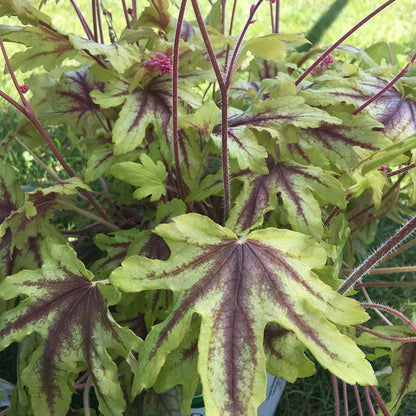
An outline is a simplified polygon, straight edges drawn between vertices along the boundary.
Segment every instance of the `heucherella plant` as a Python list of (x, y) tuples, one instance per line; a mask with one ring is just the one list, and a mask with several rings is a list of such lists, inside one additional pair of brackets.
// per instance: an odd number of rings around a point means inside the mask
[[(369, 391), (383, 414), (396, 414), (405, 395), (416, 390), (416, 371), (413, 363), (416, 325), (401, 312), (370, 300), (360, 303), (359, 287), (367, 297), (362, 279), (416, 229), (414, 216), (355, 270), (359, 241), (371, 242), (380, 218), (388, 216), (404, 224), (416, 199), (416, 113), (414, 65), (416, 55), (401, 69), (389, 45), (363, 50), (342, 45), (348, 36), (395, 0), (386, 1), (330, 47), (299, 52), (304, 37), (279, 33), (279, 1), (259, 0), (246, 8), (239, 35), (233, 35), (237, 0), (229, 17), (226, 1), (158, 0), (120, 2), (124, 23), (114, 21), (115, 11), (102, 1), (91, 0), (91, 23), (85, 9), (70, 1), (84, 33), (69, 33), (55, 26), (53, 19), (27, 0), (0, 0), (0, 43), (6, 70), (16, 92), (0, 94), (19, 114), (19, 125), (1, 144), (2, 155), (18, 145), (47, 172), (44, 186), (29, 190), (19, 179), (19, 172), (9, 163), (0, 160), (0, 268), (0, 350), (19, 342), (16, 385), (7, 414), (26, 415), (187, 415), (195, 392), (201, 387), (207, 416), (254, 416), (265, 397), (267, 372), (292, 382), (315, 374), (314, 360), (345, 384), (363, 386), (370, 414), (376, 414)], [(385, 404), (377, 391), (377, 356), (389, 356), (391, 400)], [(255, 38), (249, 34), (263, 8), (270, 11), (271, 31)], [(49, 126), (60, 126), (66, 134), (59, 140), (51, 139)], [(369, 310), (380, 313), (386, 324), (370, 319)], [(9, 58), (9, 43), (24, 46)], [(388, 321), (383, 312), (402, 320), (400, 325)], [(41, 159), (52, 153), (55, 169)], [(9, 25), (8, 15), (18, 18), (22, 25)], [(23, 73), (24, 83), (18, 81), (16, 71)], [(189, 11), (195, 20), (184, 20)], [(336, 413), (341, 408), (336, 394)]]

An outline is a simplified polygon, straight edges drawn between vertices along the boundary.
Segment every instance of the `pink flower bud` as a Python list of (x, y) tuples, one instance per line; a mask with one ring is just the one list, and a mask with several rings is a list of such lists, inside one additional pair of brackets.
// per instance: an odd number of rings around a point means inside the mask
[(171, 61), (164, 53), (160, 52), (156, 52), (155, 55), (157, 56), (151, 56), (150, 59), (146, 60), (143, 64), (143, 66), (149, 68), (150, 70), (159, 72), (159, 75), (166, 74), (168, 74), (172, 72), (172, 65)]
[(377, 170), (382, 172), (386, 174), (387, 174), (387, 169), (386, 165), (381, 165), (379, 169)]
[(22, 92), (24, 94), (28, 92), (30, 88), (29, 87), (28, 85), (24, 84), (23, 84), (18, 87), (21, 93)]

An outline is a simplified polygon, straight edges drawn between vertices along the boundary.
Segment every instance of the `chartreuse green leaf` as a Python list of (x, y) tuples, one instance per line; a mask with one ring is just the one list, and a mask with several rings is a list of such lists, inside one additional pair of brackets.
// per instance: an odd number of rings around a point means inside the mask
[(279, 193), (293, 230), (302, 232), (317, 238), (321, 238), (324, 231), (321, 218), (321, 206), (330, 203), (344, 209), (346, 205), (345, 193), (340, 182), (329, 173), (318, 167), (301, 165), (289, 162), (282, 162), (276, 163), (272, 160), (268, 160), (268, 175), (248, 174), (240, 177), (244, 184), (242, 190), (236, 200), (226, 225), (236, 232), (240, 233), (260, 223), (264, 215), (277, 207), (277, 193)]
[(52, 22), (49, 16), (43, 13), (37, 8), (33, 4), (32, 2), (24, 0), (2, 0), (0, 4), (0, 17), (5, 15), (9, 16), (13, 15), (19, 18), (20, 21), (24, 24), (38, 24), (39, 21), (49, 24)]
[(117, 72), (122, 74), (130, 67), (140, 61), (140, 51), (135, 44), (129, 45), (124, 42), (122, 42), (107, 44), (98, 43), (91, 40), (84, 39), (74, 35), (69, 35), (69, 39), (72, 45), (78, 50), (83, 50), (88, 51), (91, 55), (96, 56), (102, 55), (106, 57)]
[(168, 261), (153, 260), (138, 256), (129, 257), (110, 276), (110, 281), (123, 291), (131, 292), (155, 289), (173, 290), (174, 299), (169, 316), (161, 323), (153, 327), (142, 346), (133, 386), (134, 394), (153, 385), (168, 355), (180, 345), (195, 313), (201, 315), (201, 326), (198, 344), (198, 369), (202, 382), (207, 415), (256, 415), (259, 404), (264, 400), (266, 385), (266, 356), (263, 345), (264, 331), (267, 323), (274, 322), (293, 332), (301, 343), (312, 352), (323, 366), (348, 383), (375, 384), (376, 380), (372, 368), (353, 341), (340, 333), (336, 325), (348, 326), (367, 320), (368, 316), (355, 300), (341, 296), (317, 278), (310, 269), (324, 267), (326, 257), (325, 250), (305, 235), (296, 232), (271, 228), (255, 231), (242, 238), (227, 228), (222, 227), (206, 217), (196, 214), (188, 214), (174, 218), (172, 223), (159, 225), (154, 231), (164, 239), (172, 251)]
[[(396, 415), (399, 410), (403, 397), (407, 394), (416, 391), (416, 344), (413, 342), (397, 342), (377, 337), (368, 333), (364, 333), (359, 337), (357, 342), (361, 345), (376, 348), (380, 348), (384, 347), (390, 349), (390, 356), (392, 372), (389, 381), (391, 392), (391, 400), (386, 405), (391, 415)], [(373, 328), (373, 330), (389, 337), (404, 338), (414, 337), (414, 330), (407, 326), (399, 325), (393, 326), (382, 326)]]
[(159, 200), (161, 196), (166, 194), (166, 189), (163, 183), (167, 176), (167, 173), (164, 164), (160, 161), (154, 163), (151, 158), (144, 153), (143, 152), (140, 156), (141, 163), (129, 162), (123, 162), (112, 166), (111, 171), (112, 175), (119, 179), (139, 188), (134, 191), (133, 196), (138, 199), (142, 199), (151, 196), (150, 200), (153, 201)]
[[(341, 103), (352, 104), (357, 108), (366, 102), (385, 87), (390, 80), (360, 70), (354, 75), (350, 75), (344, 77), (336, 76), (324, 76), (317, 79), (300, 93), (307, 100), (308, 104), (316, 106), (331, 106)], [(395, 141), (402, 140), (416, 133), (416, 125), (415, 121), (416, 107), (416, 101), (414, 98), (404, 97), (401, 91), (395, 87), (391, 87), (361, 112), (368, 114), (375, 120), (383, 125), (382, 132), (391, 140)]]
[(165, 76), (152, 78), (145, 86), (138, 86), (130, 94), (129, 89), (130, 84), (124, 80), (98, 69), (92, 71), (105, 81), (110, 82), (107, 89), (103, 92), (95, 91), (91, 93), (94, 101), (104, 108), (116, 107), (123, 103), (121, 111), (112, 131), (114, 147), (114, 155), (120, 155), (129, 152), (140, 146), (143, 141), (146, 130), (150, 124), (161, 126), (163, 132), (167, 137), (171, 113), (171, 81)]
[(122, 391), (118, 382), (117, 367), (110, 355), (109, 349), (125, 358), (131, 349), (137, 349), (140, 341), (130, 330), (121, 328), (112, 318), (106, 306), (116, 303), (120, 296), (119, 292), (110, 286), (106, 287), (91, 281), (92, 275), (77, 258), (75, 252), (67, 245), (61, 245), (50, 239), (44, 239), (41, 250), (43, 264), (41, 269), (33, 270), (24, 270), (5, 279), (0, 285), (0, 294), (5, 299), (11, 299), (23, 293), (26, 297), (15, 308), (3, 313), (0, 325), (0, 349), (4, 349), (13, 342), (20, 342), (32, 333), (38, 333), (42, 340), (34, 351), (23, 373), (22, 383), (28, 387), (33, 411), (39, 415), (64, 416), (68, 411), (73, 391), (73, 383), (80, 371), (88, 370), (98, 398), (100, 411), (104, 415), (112, 416), (123, 412), (125, 405)]
[(66, 59), (74, 59), (78, 52), (69, 41), (68, 35), (48, 25), (37, 25), (39, 26), (25, 27), (18, 31), (11, 33), (6, 36), (6, 40), (13, 42), (24, 44), (28, 49), (18, 52), (12, 56), (11, 61), (13, 68), (18, 68), (22, 71), (32, 71), (33, 68), (43, 66), (45, 70), (50, 71), (62, 63)]
[(315, 373), (315, 365), (305, 356), (305, 346), (299, 341), (294, 333), (285, 329), (278, 325), (270, 322), (265, 328), (264, 341), (264, 347), (267, 358), (267, 371), (272, 374), (276, 375), (283, 378), (292, 383), (298, 378), (309, 377)]

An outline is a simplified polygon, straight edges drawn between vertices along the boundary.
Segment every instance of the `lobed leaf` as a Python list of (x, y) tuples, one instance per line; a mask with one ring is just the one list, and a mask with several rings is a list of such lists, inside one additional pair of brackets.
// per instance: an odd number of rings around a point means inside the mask
[(153, 201), (160, 200), (161, 196), (166, 194), (166, 189), (164, 183), (163, 183), (168, 174), (163, 163), (160, 160), (155, 164), (150, 157), (145, 153), (141, 153), (140, 158), (141, 164), (132, 162), (124, 162), (114, 165), (111, 169), (112, 175), (138, 188), (134, 191), (133, 196), (138, 199), (143, 199), (148, 196), (150, 196), (150, 200)]
[(159, 225), (154, 232), (164, 238), (172, 253), (168, 261), (152, 260), (137, 256), (130, 257), (110, 275), (110, 281), (123, 291), (132, 292), (154, 289), (166, 289), (174, 291), (174, 301), (168, 319), (153, 327), (142, 347), (132, 391), (138, 392), (153, 385), (168, 355), (178, 347), (187, 331), (194, 313), (201, 315), (201, 327), (198, 345), (199, 354), (198, 365), (208, 415), (255, 415), (259, 404), (263, 401), (266, 387), (266, 358), (263, 345), (264, 331), (267, 323), (274, 322), (293, 332), (301, 343), (312, 352), (321, 364), (348, 383), (375, 384), (376, 380), (371, 367), (353, 341), (340, 333), (334, 324), (349, 326), (369, 318), (357, 302), (338, 294), (318, 279), (310, 270), (324, 266), (326, 255), (323, 249), (304, 235), (288, 230), (266, 229), (253, 232), (244, 238), (200, 215), (190, 214), (174, 218), (174, 223)]
[(117, 302), (119, 295), (113, 288), (101, 287), (91, 281), (92, 275), (76, 257), (75, 252), (67, 245), (60, 245), (51, 239), (45, 239), (42, 245), (43, 268), (36, 270), (24, 270), (5, 279), (0, 285), (1, 296), (5, 299), (10, 299), (23, 293), (27, 297), (13, 309), (4, 313), (0, 328), (0, 349), (3, 349), (13, 342), (19, 342), (34, 332), (39, 333), (43, 341), (34, 352), (24, 373), (23, 383), (28, 386), (33, 408), (36, 414), (59, 416), (67, 414), (73, 389), (70, 387), (80, 371), (88, 370), (99, 400), (100, 411), (105, 415), (121, 414), (125, 407), (123, 395), (117, 379), (117, 367), (107, 351), (111, 349), (125, 357), (132, 348), (137, 348), (139, 340), (129, 330), (121, 328), (113, 320), (106, 306)]
[(265, 175), (246, 174), (240, 178), (244, 183), (243, 188), (236, 200), (226, 225), (238, 233), (243, 232), (260, 223), (266, 213), (277, 208), (277, 195), (278, 193), (288, 214), (288, 218), (293, 230), (318, 238), (322, 237), (324, 231), (321, 218), (321, 206), (325, 204), (330, 203), (341, 208), (345, 208), (346, 204), (344, 191), (340, 182), (328, 173), (318, 167), (301, 165), (289, 162), (274, 163), (273, 159), (269, 160), (268, 167), (269, 173)]
[[(327, 106), (341, 103), (352, 104), (357, 108), (363, 104), (384, 88), (388, 84), (387, 80), (381, 77), (360, 71), (357, 76), (339, 77), (325, 77), (320, 81), (308, 86), (308, 88), (301, 91), (301, 96), (305, 97), (308, 103), (312, 105), (320, 105)], [(416, 133), (416, 100), (409, 97), (405, 98), (398, 88), (393, 86), (382, 95), (374, 101), (363, 111), (368, 114), (375, 120), (382, 124), (382, 132), (391, 140), (396, 141), (405, 139), (407, 137)]]

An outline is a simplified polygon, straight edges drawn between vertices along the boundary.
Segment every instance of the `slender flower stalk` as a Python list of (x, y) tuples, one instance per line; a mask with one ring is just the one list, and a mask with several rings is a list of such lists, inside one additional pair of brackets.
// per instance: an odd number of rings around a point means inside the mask
[(388, 336), (379, 332), (372, 330), (361, 325), (358, 324), (354, 326), (356, 327), (356, 328), (368, 333), (369, 333), (380, 338), (390, 341), (402, 343), (407, 343), (412, 342), (412, 343), (416, 342), (416, 337), (398, 337)]
[(295, 84), (298, 85), (305, 79), (307, 75), (313, 71), (326, 57), (350, 36), (362, 26), (370, 20), (385, 8), (397, 0), (388, 0), (368, 15), (347, 32), (337, 41), (332, 45), (306, 70), (304, 72), (296, 81)]
[(383, 400), (380, 395), (376, 387), (374, 386), (369, 386), (369, 388), (371, 392), (376, 400), (384, 416), (390, 416), (390, 413), (385, 405)]
[[(43, 127), (36, 116), (35, 112), (26, 98), (23, 91), (18, 84), (14, 71), (12, 67), (1, 35), (0, 36), (0, 47), (9, 72), (16, 89), (17, 90), (22, 101), (23, 105), (18, 104), (5, 93), (1, 93), (0, 95), (17, 108), (23, 115), (27, 117), (39, 133), (47, 145), (61, 165), (70, 177), (74, 177), (75, 174), (66, 162)], [(82, 193), (96, 210), (104, 221), (108, 224), (111, 223), (109, 218), (102, 208), (100, 206), (94, 199), (86, 189), (81, 189)], [(112, 225), (113, 228), (118, 228)]]
[(195, 15), (212, 65), (219, 85), (221, 97), (221, 106), (222, 118), (221, 122), (222, 140), (222, 171), (224, 195), (224, 205), (223, 222), (227, 220), (231, 206), (231, 200), (228, 155), (228, 87), (226, 85), (222, 74), (214, 51), (209, 38), (202, 15), (199, 8), (197, 0), (191, 0)]
[(185, 188), (181, 172), (179, 152), (178, 114), (178, 82), (179, 60), (179, 47), (182, 27), (187, 0), (182, 0), (178, 17), (174, 42), (172, 61), (172, 108), (173, 138), (173, 145), (175, 169), (179, 190), (179, 196), (183, 201), (185, 198)]
[(416, 230), (416, 216), (410, 220), (389, 239), (357, 268), (356, 268), (338, 289), (338, 293), (344, 294), (358, 282), (361, 278), (382, 261), (384, 257), (388, 254), (406, 238)]
[(258, 9), (263, 1), (264, 0), (259, 0), (256, 4), (251, 7), (250, 10), (249, 16), (242, 30), (234, 48), (230, 63), (227, 68), (225, 80), (225, 85), (228, 90), (231, 85), (232, 79), (234, 72), (237, 59), (240, 53), (241, 45), (248, 29), (250, 25), (253, 21), (255, 14)]
[(354, 115), (359, 113), (382, 95), (387, 91), (401, 78), (408, 72), (409, 66), (415, 62), (416, 58), (416, 52), (412, 57), (409, 63), (395, 76), (391, 82), (390, 82), (376, 94), (368, 100), (358, 108), (352, 113)]
[(338, 385), (338, 381), (337, 377), (333, 374), (331, 374), (333, 390), (334, 394), (335, 408), (335, 416), (340, 416), (340, 402)]
[(364, 389), (366, 401), (369, 408), (370, 414), (371, 416), (375, 416), (376, 414), (371, 398), (369, 391), (369, 387), (368, 386), (364, 386)]
[(93, 40), (94, 39), (94, 35), (88, 24), (85, 19), (81, 11), (74, 0), (70, 0), (71, 3), (76, 13), (85, 32), (89, 40)]
[(364, 307), (372, 308), (382, 310), (386, 312), (392, 313), (394, 315), (404, 322), (416, 333), (416, 325), (410, 320), (402, 313), (398, 311), (393, 308), (383, 305), (370, 303), (361, 303), (361, 306)]
[(364, 416), (364, 414), (362, 408), (360, 396), (358, 388), (356, 384), (354, 384), (353, 389), (354, 387), (354, 392), (357, 405), (357, 409), (358, 409), (359, 416)]

